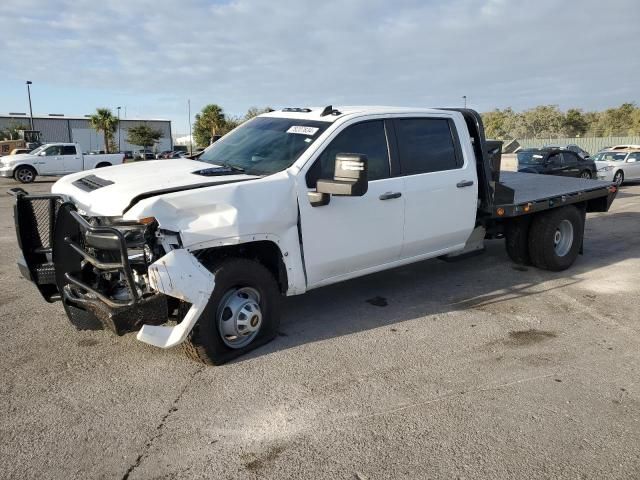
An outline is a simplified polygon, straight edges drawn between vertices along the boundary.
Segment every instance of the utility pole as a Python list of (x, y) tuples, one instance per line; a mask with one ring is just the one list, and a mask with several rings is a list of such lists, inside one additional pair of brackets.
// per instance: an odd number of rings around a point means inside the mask
[(27, 88), (28, 94), (29, 107), (30, 115), (30, 126), (31, 130), (34, 130), (34, 123), (33, 118), (32, 105), (30, 91), (30, 85), (32, 85), (32, 81), (26, 81)]
[(191, 122), (190, 103), (190, 99), (188, 99), (188, 108), (189, 128), (189, 134), (190, 152), (190, 156), (194, 155), (193, 154), (192, 143), (192, 126)]
[(462, 97), (464, 101), (464, 107), (466, 110), (467, 106), (467, 96), (465, 95), (463, 96)]
[(118, 119), (118, 123), (117, 127), (118, 135), (118, 151), (120, 154), (121, 150), (121, 141), (120, 122), (120, 113), (121, 107), (119, 106), (117, 107)]

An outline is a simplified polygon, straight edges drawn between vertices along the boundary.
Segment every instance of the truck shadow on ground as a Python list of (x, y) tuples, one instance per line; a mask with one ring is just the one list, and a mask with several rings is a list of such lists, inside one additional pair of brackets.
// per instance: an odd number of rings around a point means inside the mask
[[(340, 336), (393, 325), (425, 316), (472, 309), (483, 311), (495, 309), (501, 310), (500, 304), (524, 297), (541, 295), (553, 290), (579, 284), (584, 281), (582, 274), (640, 256), (640, 212), (618, 212), (618, 213), (589, 215), (584, 244), (585, 254), (579, 257), (573, 267), (564, 272), (551, 272), (513, 264), (506, 254), (503, 240), (488, 240), (484, 254), (455, 262), (447, 262), (437, 259), (429, 260), (310, 291), (307, 295), (285, 298), (279, 338), (238, 361)], [(562, 280), (561, 284), (545, 285), (552, 280)]]

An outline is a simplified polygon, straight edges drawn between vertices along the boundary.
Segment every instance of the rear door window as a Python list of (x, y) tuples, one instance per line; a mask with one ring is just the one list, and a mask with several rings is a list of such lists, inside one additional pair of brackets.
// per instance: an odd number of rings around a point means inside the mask
[(409, 118), (405, 119), (396, 119), (395, 125), (401, 171), (402, 175), (410, 175), (456, 169), (461, 167), (463, 162), (453, 123), (447, 119), (437, 118)]
[(72, 145), (66, 145), (62, 147), (62, 155), (76, 155), (76, 147)]
[(577, 165), (578, 160), (575, 154), (573, 153), (567, 152), (563, 152), (562, 154), (564, 162), (564, 165), (568, 167), (572, 167)]

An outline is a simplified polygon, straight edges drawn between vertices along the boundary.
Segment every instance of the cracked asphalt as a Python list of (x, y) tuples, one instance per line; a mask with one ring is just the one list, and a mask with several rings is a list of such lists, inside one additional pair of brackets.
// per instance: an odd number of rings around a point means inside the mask
[[(624, 185), (609, 214), (589, 214), (583, 255), (567, 272), (553, 273), (515, 266), (507, 258), (501, 241), (488, 242), (486, 254), (455, 263), (432, 260), (321, 289), (287, 300), (279, 338), (241, 360), (222, 367), (203, 367), (186, 359), (179, 349), (163, 351), (137, 342), (133, 334), (118, 338), (106, 332), (77, 332), (67, 321), (60, 305), (41, 302), (35, 288), (20, 277), (15, 266), (17, 248), (12, 222), (11, 197), (0, 195), (0, 471), (3, 478), (104, 478), (127, 479), (168, 478), (274, 479), (501, 478), (640, 478), (640, 184)], [(48, 192), (52, 182), (45, 180), (27, 188), (33, 192)], [(4, 179), (0, 188), (15, 186)]]

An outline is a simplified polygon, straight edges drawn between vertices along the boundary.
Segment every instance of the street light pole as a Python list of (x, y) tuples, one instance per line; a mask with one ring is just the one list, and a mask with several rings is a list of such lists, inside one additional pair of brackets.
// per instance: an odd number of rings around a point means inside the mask
[(193, 154), (192, 143), (192, 127), (191, 123), (190, 104), (190, 99), (188, 99), (188, 108), (189, 128), (189, 134), (190, 152), (190, 156), (194, 155)]
[(34, 130), (34, 125), (32, 109), (32, 105), (30, 91), (30, 85), (33, 83), (30, 81), (26, 81), (27, 88), (28, 94), (29, 107), (30, 115), (30, 126), (31, 130)]
[(121, 141), (120, 122), (120, 113), (121, 107), (119, 106), (117, 107), (118, 119), (118, 123), (117, 127), (118, 133), (118, 151), (120, 154), (121, 150)]

